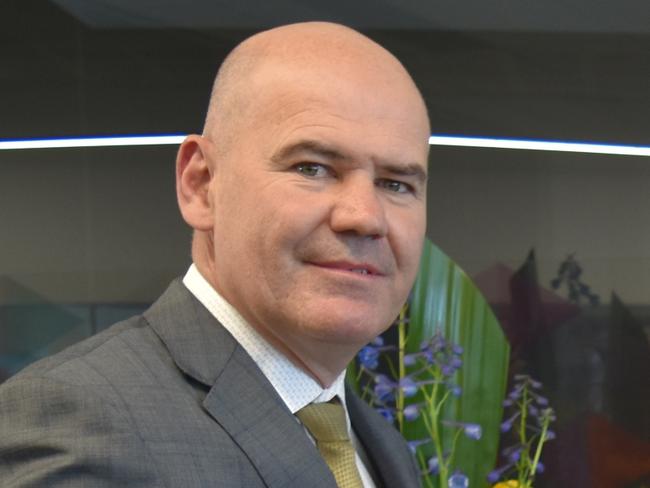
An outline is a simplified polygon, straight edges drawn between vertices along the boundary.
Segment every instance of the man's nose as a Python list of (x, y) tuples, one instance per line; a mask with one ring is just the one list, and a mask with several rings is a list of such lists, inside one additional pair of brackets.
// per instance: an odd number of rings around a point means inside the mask
[(388, 225), (386, 216), (385, 205), (374, 182), (364, 178), (357, 178), (349, 181), (339, 187), (339, 191), (333, 196), (334, 200), (332, 209), (330, 225), (333, 231), (340, 233), (352, 232), (358, 235), (377, 238), (386, 236), (388, 229)]

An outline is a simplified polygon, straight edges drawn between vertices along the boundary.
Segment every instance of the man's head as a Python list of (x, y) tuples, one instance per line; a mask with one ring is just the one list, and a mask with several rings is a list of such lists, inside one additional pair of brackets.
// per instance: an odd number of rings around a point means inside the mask
[(429, 124), (423, 100), (407, 72), (391, 54), (369, 39), (346, 27), (325, 23), (305, 23), (281, 27), (255, 35), (238, 46), (225, 61), (215, 83), (203, 136), (189, 136), (179, 150), (177, 161), (177, 192), (183, 218), (194, 228), (193, 259), (204, 277), (245, 319), (282, 352), (324, 384), (329, 384), (362, 345), (386, 329), (393, 321), (406, 298), (417, 271), (425, 229), (426, 213), (426, 182)]

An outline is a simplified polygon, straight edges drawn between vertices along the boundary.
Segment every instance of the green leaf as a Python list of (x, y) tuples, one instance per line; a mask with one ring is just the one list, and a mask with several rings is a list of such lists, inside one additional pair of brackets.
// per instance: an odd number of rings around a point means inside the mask
[[(444, 337), (464, 347), (463, 366), (456, 375), (457, 382), (462, 388), (462, 396), (447, 400), (441, 419), (481, 424), (483, 432), (481, 440), (475, 441), (461, 436), (456, 448), (454, 467), (459, 469), (469, 477), (472, 487), (487, 486), (486, 477), (496, 464), (499, 436), (499, 427), (502, 416), (502, 404), (507, 384), (507, 372), (509, 357), (509, 346), (501, 328), (489, 305), (468, 276), (454, 262), (432, 243), (427, 241), (424, 248), (419, 274), (413, 289), (410, 311), (410, 323), (406, 348), (408, 353), (419, 350), (420, 344), (440, 328)], [(428, 437), (422, 420), (405, 424), (404, 435), (408, 440)], [(442, 428), (443, 445), (449, 447), (454, 433), (452, 429)], [(438, 483), (431, 476), (434, 487)]]

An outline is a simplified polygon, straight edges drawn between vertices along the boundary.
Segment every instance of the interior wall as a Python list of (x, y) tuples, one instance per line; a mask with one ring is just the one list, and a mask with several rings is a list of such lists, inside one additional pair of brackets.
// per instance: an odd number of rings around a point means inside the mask
[(433, 148), (430, 159), (429, 208), (428, 233), (432, 240), (459, 262), (470, 275), (475, 275), (501, 262), (514, 270), (522, 265), (532, 248), (536, 253), (540, 283), (548, 288), (562, 261), (572, 252), (583, 268), (583, 278), (607, 303), (612, 292), (616, 292), (623, 301), (630, 304), (646, 304), (650, 285), (650, 195), (647, 190), (650, 186), (650, 166), (648, 158), (530, 151), (444, 148)]
[[(516, 270), (532, 248), (536, 251), (541, 283), (548, 285), (561, 261), (572, 252), (585, 269), (583, 277), (606, 301), (613, 290), (629, 304), (646, 304), (650, 280), (650, 167), (647, 158), (524, 151), (432, 147), (430, 161), (428, 235), (472, 276), (501, 262)], [(174, 185), (175, 146), (157, 147), (16, 151), (0, 153), (0, 229), (0, 275), (55, 301), (119, 302), (126, 301), (146, 302), (156, 297), (166, 282), (184, 271), (189, 262), (190, 232), (182, 220), (176, 205)]]

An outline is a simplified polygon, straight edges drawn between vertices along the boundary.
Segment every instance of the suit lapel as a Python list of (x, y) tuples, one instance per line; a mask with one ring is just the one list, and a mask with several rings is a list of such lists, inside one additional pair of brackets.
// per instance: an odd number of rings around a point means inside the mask
[(300, 486), (319, 488), (337, 488), (334, 478), (315, 447), (271, 385), (245, 351), (192, 294), (177, 279), (144, 316), (167, 347), (176, 365), (186, 374), (211, 388), (203, 402), (204, 408), (231, 437), (246, 455), (269, 488), (286, 488)]
[(323, 488), (335, 488), (336, 484), (331, 473), (311, 441), (269, 383), (245, 352), (239, 347), (206, 398), (204, 404), (206, 409), (233, 438), (247, 455), (269, 487), (274, 488), (304, 486)]
[(413, 457), (405, 446), (405, 441), (396, 429), (392, 428), (384, 419), (357, 396), (348, 388), (346, 392), (346, 402), (354, 431), (362, 444), (374, 471), (378, 476), (378, 485), (387, 488), (397, 487), (404, 488), (420, 487), (420, 478), (415, 467)]

